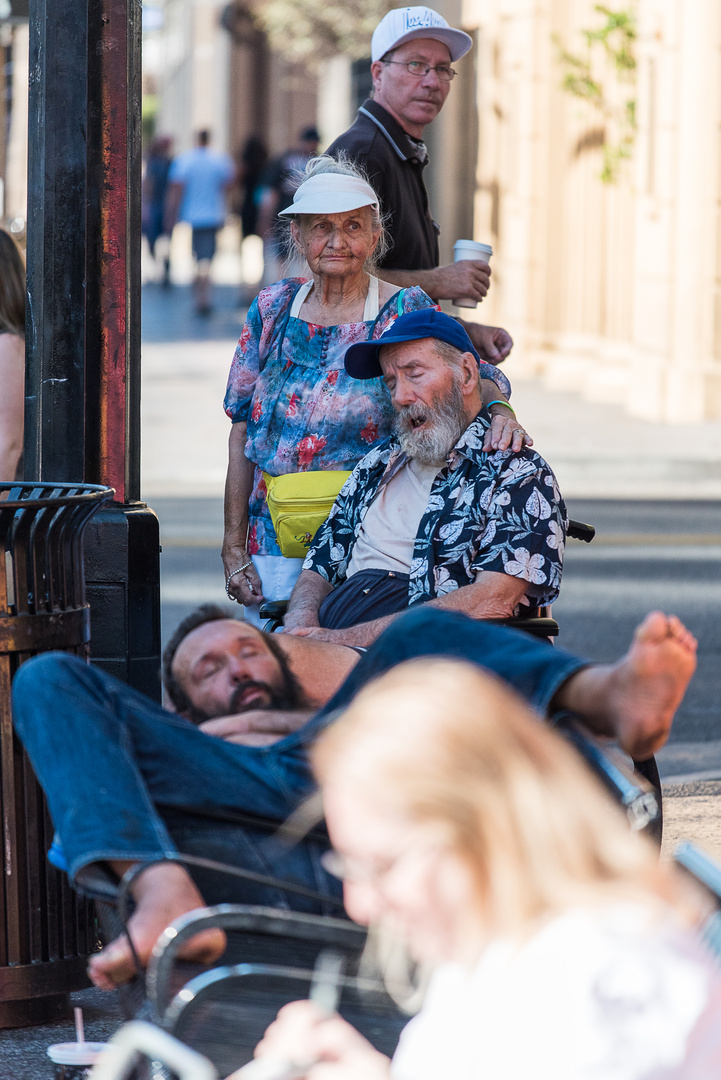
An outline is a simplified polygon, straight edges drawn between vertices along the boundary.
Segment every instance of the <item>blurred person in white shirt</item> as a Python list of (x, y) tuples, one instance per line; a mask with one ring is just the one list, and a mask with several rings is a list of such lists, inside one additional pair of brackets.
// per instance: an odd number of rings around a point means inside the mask
[(624, 817), (570, 747), (494, 677), (461, 662), (444, 659), (405, 663), (366, 687), (314, 747), (313, 758), (332, 844), (328, 867), (343, 877), (345, 908), (358, 923), (374, 925), (403, 945), (409, 959), (431, 972), (421, 1009), (406, 1027), (392, 1062), (379, 1053), (340, 1017), (323, 1014), (312, 1002), (297, 1002), (283, 1009), (256, 1051), (259, 1056), (314, 1063), (304, 1072), (309, 1080), (435, 1080), (442, 1076), (471, 1080), (702, 1080), (721, 1075), (721, 978), (696, 929), (705, 915), (705, 901), (658, 859), (658, 853), (643, 837), (630, 831)]

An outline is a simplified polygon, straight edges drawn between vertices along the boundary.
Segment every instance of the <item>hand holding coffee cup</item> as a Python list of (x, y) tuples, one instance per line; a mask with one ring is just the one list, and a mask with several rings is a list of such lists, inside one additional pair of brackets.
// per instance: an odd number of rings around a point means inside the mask
[[(480, 261), (488, 264), (493, 253), (492, 246), (470, 240), (458, 240), (454, 245), (454, 263), (467, 260)], [(457, 307), (468, 308), (476, 308), (477, 300), (471, 296), (454, 298), (453, 302)]]

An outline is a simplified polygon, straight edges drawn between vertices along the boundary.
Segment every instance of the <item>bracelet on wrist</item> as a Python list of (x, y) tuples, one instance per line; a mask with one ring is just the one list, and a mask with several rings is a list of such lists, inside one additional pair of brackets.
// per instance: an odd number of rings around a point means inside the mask
[(487, 409), (494, 405), (499, 405), (503, 406), (509, 410), (515, 418), (515, 411), (512, 406), (508, 402), (503, 400), (498, 399), (486, 404)]
[(252, 560), (249, 560), (229, 574), (226, 581), (226, 593), (229, 599), (235, 599), (230, 592), (230, 584), (233, 577), (242, 572), (252, 565)]

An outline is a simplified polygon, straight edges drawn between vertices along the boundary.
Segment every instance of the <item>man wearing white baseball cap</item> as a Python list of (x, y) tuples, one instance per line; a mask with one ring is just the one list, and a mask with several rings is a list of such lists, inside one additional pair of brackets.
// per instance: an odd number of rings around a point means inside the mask
[[(451, 27), (441, 15), (427, 7), (416, 6), (391, 10), (375, 28), (371, 44), (373, 96), (364, 102), (352, 127), (336, 139), (327, 152), (337, 157), (341, 152), (363, 167), (380, 199), (382, 212), (387, 216), (386, 228), (391, 242), (389, 251), (378, 264), (383, 278), (400, 286), (418, 285), (435, 300), (469, 296), (481, 301), (489, 289), (490, 271), (486, 263), (470, 259), (439, 267), (438, 226), (432, 217), (422, 174), (429, 158), (422, 139), (425, 127), (435, 119), (446, 100), (455, 72), (451, 65), (469, 51), (473, 42), (467, 33)], [(512, 340), (504, 329), (471, 323), (463, 324), (479, 354), (490, 363), (499, 363), (512, 349)]]

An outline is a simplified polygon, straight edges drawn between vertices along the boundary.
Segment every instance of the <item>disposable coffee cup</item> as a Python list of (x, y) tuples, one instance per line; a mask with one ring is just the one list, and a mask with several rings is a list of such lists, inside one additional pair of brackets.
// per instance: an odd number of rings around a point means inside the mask
[[(492, 246), (470, 240), (458, 240), (454, 245), (454, 262), (467, 260), (482, 261), (489, 264), (493, 251)], [(477, 301), (470, 297), (463, 297), (452, 300), (455, 306), (465, 308), (477, 308)]]
[(90, 1077), (92, 1068), (103, 1052), (108, 1049), (109, 1044), (100, 1042), (70, 1042), (50, 1045), (47, 1049), (47, 1054), (55, 1065), (54, 1080), (86, 1080)]

